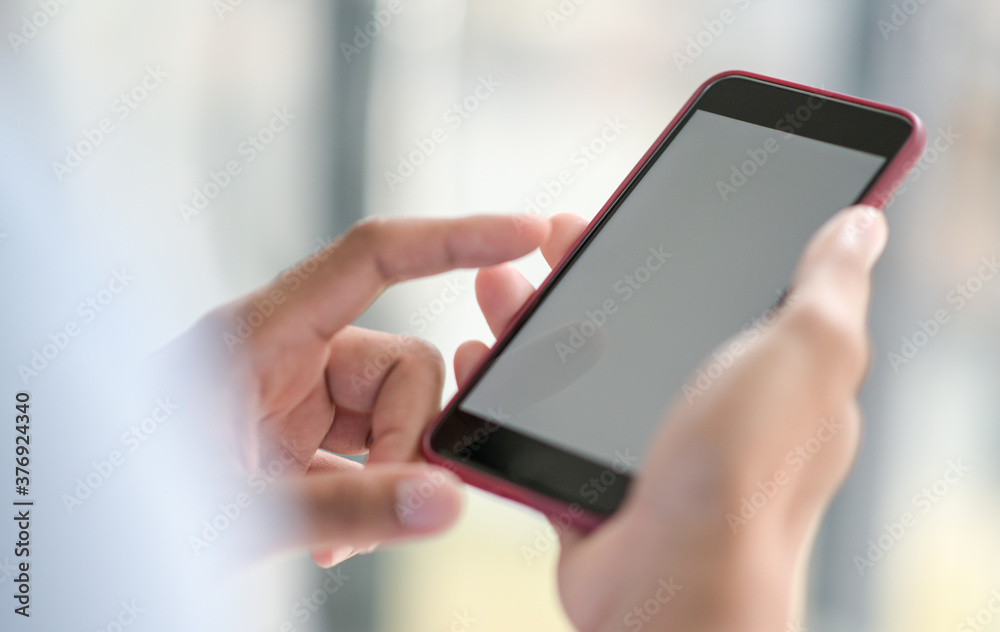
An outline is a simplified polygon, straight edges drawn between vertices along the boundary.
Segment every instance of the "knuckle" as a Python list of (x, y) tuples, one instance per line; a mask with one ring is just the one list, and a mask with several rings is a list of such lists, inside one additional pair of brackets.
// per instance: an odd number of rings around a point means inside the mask
[(396, 271), (399, 265), (399, 253), (386, 246), (388, 232), (391, 220), (379, 217), (371, 217), (357, 223), (349, 230), (344, 239), (345, 244), (352, 252), (372, 261), (382, 278), (391, 284), (396, 281)]
[(853, 376), (863, 374), (868, 362), (868, 348), (867, 337), (863, 329), (857, 327), (857, 319), (838, 305), (814, 299), (800, 301), (790, 308), (786, 316), (784, 330), (805, 347), (814, 351), (815, 355), (826, 363), (842, 367), (844, 371)]
[(414, 337), (409, 337), (406, 342), (408, 354), (422, 365), (440, 374), (444, 374), (445, 370), (445, 364), (443, 356), (439, 349), (431, 343), (423, 339)]
[(424, 339), (416, 337), (409, 337), (408, 347), (414, 355), (423, 359), (442, 359), (441, 353), (435, 345)]
[(379, 217), (371, 217), (360, 221), (354, 224), (347, 232), (345, 236), (345, 241), (352, 244), (357, 244), (361, 246), (374, 247), (379, 241), (383, 233), (386, 220)]

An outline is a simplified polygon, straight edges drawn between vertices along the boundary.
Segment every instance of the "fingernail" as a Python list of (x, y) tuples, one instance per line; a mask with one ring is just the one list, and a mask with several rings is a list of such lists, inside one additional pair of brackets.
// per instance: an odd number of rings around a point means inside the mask
[(845, 230), (846, 237), (853, 244), (857, 244), (866, 256), (866, 262), (870, 267), (878, 260), (886, 247), (888, 236), (887, 225), (883, 212), (871, 206), (863, 205), (854, 208)]
[(404, 479), (398, 483), (395, 509), (401, 525), (416, 530), (423, 530), (445, 526), (453, 521), (458, 512), (457, 501), (450, 475), (436, 470), (426, 475), (413, 477)]
[(325, 569), (330, 568), (338, 564), (351, 557), (355, 552), (353, 548), (349, 546), (345, 546), (338, 549), (334, 549), (330, 554), (328, 559), (315, 560), (318, 566)]

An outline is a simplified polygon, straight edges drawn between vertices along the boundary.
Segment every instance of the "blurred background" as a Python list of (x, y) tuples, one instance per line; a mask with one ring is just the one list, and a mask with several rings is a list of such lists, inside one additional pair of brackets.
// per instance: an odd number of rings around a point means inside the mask
[[(893, 237), (877, 273), (872, 319), (874, 362), (862, 399), (868, 428), (857, 466), (829, 513), (814, 555), (807, 616), (801, 623), (810, 630), (953, 630), (978, 613), (980, 629), (1000, 630), (1000, 617), (982, 615), (1000, 581), (1000, 283), (979, 275), (984, 262), (1000, 254), (1000, 4), (993, 0), (715, 0), (660, 2), (652, 0), (216, 0), (41, 2), (6, 0), (0, 14), (9, 45), (2, 54), (4, 123), (24, 140), (57, 200), (53, 218), (92, 256), (132, 264), (142, 279), (128, 299), (142, 312), (141, 351), (156, 350), (212, 307), (260, 285), (366, 216), (453, 216), (485, 211), (525, 211), (561, 169), (571, 169), (574, 181), (542, 212), (593, 216), (698, 85), (718, 71), (741, 68), (895, 104), (919, 112), (928, 126), (930, 149), (888, 211)], [(349, 579), (332, 594), (319, 588), (327, 576), (301, 555), (269, 562), (262, 573), (290, 579), (295, 588), (252, 597), (261, 629), (276, 629), (289, 620), (327, 630), (567, 630), (553, 576), (559, 548), (547, 521), (521, 507), (471, 489), (461, 525), (442, 538), (351, 559), (342, 568)], [(466, 338), (493, 341), (475, 303), (471, 271), (394, 287), (364, 316), (363, 325), (421, 336), (438, 345), (448, 360)], [(76, 145), (108, 118), (114, 127), (69, 171), (66, 145)], [(624, 131), (600, 153), (580, 159), (581, 150), (612, 120)], [(292, 603), (322, 592), (306, 622), (293, 618)], [(517, 262), (535, 283), (548, 272), (539, 256)], [(916, 525), (894, 534), (903, 512), (916, 514)], [(711, 31), (725, 10), (735, 19)], [(946, 323), (928, 326), (944, 309)]]

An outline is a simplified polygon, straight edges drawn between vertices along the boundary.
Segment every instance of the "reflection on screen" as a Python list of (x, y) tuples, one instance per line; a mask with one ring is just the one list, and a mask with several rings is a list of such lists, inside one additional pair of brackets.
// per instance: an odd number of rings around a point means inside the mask
[(715, 380), (709, 375), (690, 381), (693, 371), (719, 344), (742, 329), (749, 328), (774, 305), (787, 284), (801, 250), (812, 233), (833, 213), (856, 200), (884, 163), (885, 158), (698, 110), (462, 403), (459, 408), (601, 463), (611, 463), (620, 454), (639, 456), (632, 468), (640, 466), (650, 439), (671, 401), (680, 396), (694, 398)]

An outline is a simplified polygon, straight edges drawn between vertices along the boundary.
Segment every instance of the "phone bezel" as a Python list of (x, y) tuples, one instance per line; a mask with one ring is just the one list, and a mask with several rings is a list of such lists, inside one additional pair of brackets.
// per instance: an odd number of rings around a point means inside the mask
[[(469, 483), (536, 508), (563, 523), (586, 529), (597, 525), (615, 511), (625, 497), (632, 478), (620, 468), (596, 462), (562, 447), (551, 445), (458, 408), (463, 399), (489, 369), (538, 306), (596, 236), (696, 111), (703, 110), (790, 133), (886, 157), (886, 161), (856, 201), (883, 208), (921, 153), (927, 135), (920, 120), (911, 112), (869, 101), (741, 71), (732, 71), (712, 77), (699, 88), (598, 213), (586, 231), (518, 313), (465, 385), (456, 394), (424, 435), (423, 452), (428, 461), (448, 467)], [(600, 491), (595, 502), (584, 497), (584, 486), (595, 483)], [(810, 115), (794, 116), (799, 107), (808, 109)], [(455, 449), (464, 442), (467, 450)]]

